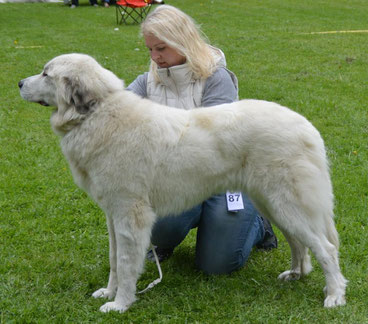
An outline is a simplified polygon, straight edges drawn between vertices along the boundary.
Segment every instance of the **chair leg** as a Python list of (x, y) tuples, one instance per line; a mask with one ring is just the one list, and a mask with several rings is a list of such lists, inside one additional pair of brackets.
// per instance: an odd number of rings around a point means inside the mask
[(145, 18), (149, 12), (151, 8), (151, 4), (149, 4), (145, 7), (141, 8), (136, 8), (126, 7), (120, 6), (116, 4), (116, 21), (118, 25), (124, 23), (124, 24), (128, 24), (129, 23), (129, 19), (132, 20), (132, 23), (140, 24)]
[(119, 5), (114, 6), (116, 7), (116, 22), (118, 26), (119, 24), (119, 18), (120, 12), (118, 6)]

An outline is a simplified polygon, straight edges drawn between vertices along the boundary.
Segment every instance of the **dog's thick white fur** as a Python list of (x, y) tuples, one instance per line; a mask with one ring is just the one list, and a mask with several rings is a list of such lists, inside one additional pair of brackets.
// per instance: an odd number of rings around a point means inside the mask
[(47, 63), (42, 73), (19, 81), (21, 96), (29, 101), (57, 107), (51, 118), (52, 129), (61, 136), (61, 148), (69, 163), (76, 183), (92, 197), (106, 213), (110, 247), (110, 274), (107, 288), (98, 289), (92, 296), (114, 299), (101, 307), (102, 312), (113, 310), (124, 312), (135, 301), (136, 283), (143, 268), (146, 252), (150, 242), (150, 233), (157, 216), (179, 213), (203, 201), (212, 195), (230, 190), (242, 191), (248, 194), (261, 213), (279, 227), (290, 245), (292, 257), (291, 268), (278, 276), (283, 280), (298, 279), (312, 270), (308, 248), (312, 251), (323, 269), (326, 279), (324, 307), (332, 307), (345, 304), (346, 281), (340, 271), (338, 259), (338, 236), (333, 219), (333, 195), (324, 145), (319, 133), (304, 117), (275, 103), (256, 100), (246, 100), (209, 108), (201, 108), (188, 111), (166, 107), (141, 98), (124, 89), (123, 81), (101, 66), (90, 56), (79, 54), (60, 55)]

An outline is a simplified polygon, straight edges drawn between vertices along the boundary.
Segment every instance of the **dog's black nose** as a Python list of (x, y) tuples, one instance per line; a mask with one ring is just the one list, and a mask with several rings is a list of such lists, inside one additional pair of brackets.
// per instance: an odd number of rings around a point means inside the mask
[(18, 82), (18, 87), (21, 88), (22, 88), (23, 84), (24, 84), (23, 80), (22, 80)]

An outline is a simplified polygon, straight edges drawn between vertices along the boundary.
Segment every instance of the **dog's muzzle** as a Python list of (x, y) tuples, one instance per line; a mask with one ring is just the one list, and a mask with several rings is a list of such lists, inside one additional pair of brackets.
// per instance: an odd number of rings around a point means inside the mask
[[(24, 80), (22, 80), (18, 82), (18, 85), (19, 89), (23, 89), (22, 88), (24, 84)], [(49, 104), (44, 101), (40, 101), (36, 102), (43, 106), (49, 106)]]

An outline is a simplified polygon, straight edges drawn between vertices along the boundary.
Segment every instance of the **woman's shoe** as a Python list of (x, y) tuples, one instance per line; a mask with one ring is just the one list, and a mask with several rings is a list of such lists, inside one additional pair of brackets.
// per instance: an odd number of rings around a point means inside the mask
[(265, 232), (264, 237), (262, 242), (257, 244), (256, 246), (258, 249), (269, 250), (274, 249), (272, 248), (277, 248), (278, 245), (277, 238), (272, 228), (272, 226), (270, 222), (265, 218), (261, 217), (261, 218), (263, 222)]
[[(173, 253), (174, 249), (167, 249), (163, 248), (155, 247), (155, 249), (159, 262), (162, 262), (170, 258)], [(152, 250), (149, 250), (146, 256), (146, 259), (152, 262), (155, 262), (155, 258)]]

